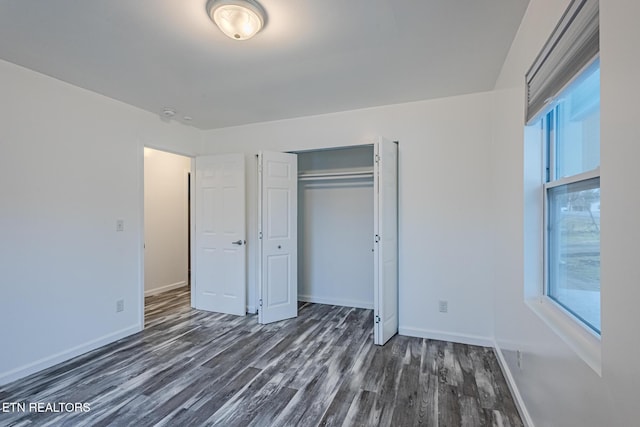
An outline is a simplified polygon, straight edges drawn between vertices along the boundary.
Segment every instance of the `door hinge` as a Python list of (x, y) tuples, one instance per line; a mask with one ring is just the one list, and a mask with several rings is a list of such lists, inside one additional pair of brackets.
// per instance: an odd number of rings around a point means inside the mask
[(376, 315), (375, 318), (375, 323), (378, 324), (381, 322), (381, 319), (379, 315)]
[(380, 162), (380, 157), (377, 153), (375, 156), (375, 162), (378, 163)]
[(376, 234), (374, 239), (377, 244), (380, 240), (380, 236)]
[(259, 239), (262, 239), (263, 238), (263, 234), (260, 230), (259, 235)]
[(263, 300), (261, 299), (259, 299), (259, 307), (262, 307), (263, 305)]

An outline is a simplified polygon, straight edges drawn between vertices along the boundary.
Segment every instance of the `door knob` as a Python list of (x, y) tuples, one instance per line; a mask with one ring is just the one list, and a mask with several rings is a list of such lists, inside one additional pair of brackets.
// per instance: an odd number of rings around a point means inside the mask
[(239, 246), (243, 244), (243, 240), (239, 240), (232, 242), (232, 244), (236, 245), (240, 245)]

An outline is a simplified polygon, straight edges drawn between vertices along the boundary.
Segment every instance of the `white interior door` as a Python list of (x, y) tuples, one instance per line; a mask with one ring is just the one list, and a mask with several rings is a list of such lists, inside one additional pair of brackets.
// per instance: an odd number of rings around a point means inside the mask
[(260, 240), (259, 273), (259, 323), (269, 323), (297, 316), (297, 177), (297, 156), (293, 154), (269, 152), (261, 152), (259, 156), (259, 236)]
[(238, 315), (246, 315), (246, 264), (245, 199), (245, 164), (244, 153), (197, 157), (195, 161), (195, 255), (192, 270), (195, 308), (205, 310)]
[(374, 174), (374, 225), (375, 229), (374, 286), (374, 344), (384, 345), (398, 330), (398, 149), (397, 144), (389, 141), (381, 140), (375, 143)]

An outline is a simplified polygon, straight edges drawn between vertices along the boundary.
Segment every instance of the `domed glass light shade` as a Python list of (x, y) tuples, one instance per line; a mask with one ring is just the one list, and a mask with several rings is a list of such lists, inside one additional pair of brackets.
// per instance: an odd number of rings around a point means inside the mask
[(207, 11), (210, 17), (225, 35), (235, 40), (245, 40), (249, 39), (259, 32), (263, 27), (265, 23), (265, 13), (263, 8), (256, 2), (252, 0), (209, 0), (207, 4)]

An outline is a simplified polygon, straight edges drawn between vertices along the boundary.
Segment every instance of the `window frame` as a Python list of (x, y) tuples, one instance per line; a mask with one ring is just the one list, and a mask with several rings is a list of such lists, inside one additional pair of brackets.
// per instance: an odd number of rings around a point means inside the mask
[(596, 61), (600, 59), (599, 36), (599, 0), (571, 0), (567, 8), (525, 75), (524, 146), (524, 217), (523, 221), (524, 259), (524, 276), (523, 297), (525, 305), (566, 345), (598, 375), (602, 376), (602, 337), (547, 295), (548, 280), (547, 239), (548, 208), (547, 187), (557, 186), (575, 179), (584, 179), (600, 176), (599, 168), (552, 182), (545, 168), (552, 162), (555, 170), (556, 153), (549, 152), (542, 120), (557, 104), (560, 95)]
[[(545, 250), (547, 239), (546, 225), (548, 220), (547, 183), (546, 168), (549, 164), (547, 158), (549, 154), (546, 142), (546, 131), (543, 121), (549, 111), (548, 108), (524, 128), (525, 146), (525, 198), (524, 202), (525, 216), (525, 257), (524, 304), (581, 359), (598, 375), (602, 375), (601, 353), (602, 347), (601, 336), (581, 321), (572, 313), (546, 294), (548, 267)], [(600, 172), (598, 168), (569, 178), (562, 178), (555, 183), (548, 183), (550, 188), (565, 184), (573, 178), (579, 177), (585, 180), (598, 176)], [(549, 109), (554, 108), (550, 104)]]
[[(550, 295), (550, 266), (549, 262), (550, 250), (549, 210), (550, 206), (549, 194), (551, 189), (585, 181), (600, 177), (600, 166), (571, 176), (557, 177), (557, 166), (556, 162), (557, 152), (557, 142), (558, 128), (561, 104), (555, 100), (538, 114), (542, 132), (542, 181), (543, 235), (542, 239), (543, 255), (543, 279), (541, 296), (570, 316), (573, 321), (600, 339), (602, 330), (598, 330), (570, 308), (557, 300)], [(598, 54), (584, 66), (559, 93), (560, 95), (597, 62), (601, 59)]]

